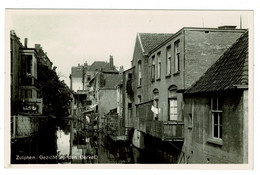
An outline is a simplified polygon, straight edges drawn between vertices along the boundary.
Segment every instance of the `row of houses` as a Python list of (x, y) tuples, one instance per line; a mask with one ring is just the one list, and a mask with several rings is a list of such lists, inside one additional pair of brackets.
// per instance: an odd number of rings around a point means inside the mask
[(88, 82), (84, 79), (86, 73), (81, 76), (81, 85), (86, 87), (86, 98), (90, 102), (83, 114), (83, 118), (88, 117), (87, 113), (94, 110), (101, 128), (104, 120), (117, 121), (117, 132), (106, 132), (116, 139), (129, 139), (134, 146), (140, 149), (154, 148), (170, 163), (248, 163), (248, 57), (248, 31), (244, 29), (238, 29), (234, 26), (222, 26), (217, 28), (203, 28), (185, 27), (174, 33), (137, 33), (133, 56), (130, 69), (123, 71), (122, 67), (118, 72), (115, 68), (113, 73), (103, 69), (97, 70)]
[(73, 92), (73, 114), (74, 126), (76, 132), (81, 131), (85, 129), (89, 131), (96, 131), (104, 127), (104, 123), (107, 122), (104, 117), (111, 109), (116, 108), (117, 104), (116, 97), (117, 96), (116, 89), (117, 85), (120, 81), (120, 72), (115, 67), (113, 61), (113, 56), (109, 56), (109, 62), (101, 61), (96, 61), (89, 65), (86, 61), (83, 65), (77, 64), (79, 65), (71, 68), (70, 83), (70, 87)]

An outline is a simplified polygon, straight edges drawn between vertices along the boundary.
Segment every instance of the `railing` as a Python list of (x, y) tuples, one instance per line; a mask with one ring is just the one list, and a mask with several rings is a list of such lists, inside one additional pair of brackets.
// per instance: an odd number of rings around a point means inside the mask
[(151, 107), (153, 103), (153, 101), (149, 101), (144, 103), (137, 105), (136, 109), (137, 111), (137, 117), (134, 123), (134, 127), (139, 130), (145, 133), (150, 135), (161, 139), (167, 141), (182, 141), (184, 137), (183, 128), (184, 130), (184, 123), (181, 121), (163, 121), (153, 120), (153, 112), (151, 111)]
[(181, 121), (176, 121), (172, 122), (169, 122), (165, 123), (164, 121), (163, 126), (163, 135), (162, 140), (175, 141), (183, 141), (184, 139), (184, 123)]

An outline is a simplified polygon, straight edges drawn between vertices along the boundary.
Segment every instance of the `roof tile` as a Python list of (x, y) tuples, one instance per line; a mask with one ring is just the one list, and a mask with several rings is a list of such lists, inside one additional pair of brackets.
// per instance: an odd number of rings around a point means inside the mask
[(166, 40), (174, 34), (166, 33), (139, 33), (140, 39), (143, 46), (144, 52), (147, 52), (148, 53), (157, 46)]

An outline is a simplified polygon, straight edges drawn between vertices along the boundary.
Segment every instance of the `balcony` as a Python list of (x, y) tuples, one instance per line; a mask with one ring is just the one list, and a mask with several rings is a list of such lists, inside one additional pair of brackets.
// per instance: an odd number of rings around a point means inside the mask
[(163, 121), (153, 120), (153, 112), (151, 111), (151, 107), (154, 101), (151, 101), (137, 105), (137, 114), (138, 118), (136, 118), (135, 123), (135, 128), (141, 131), (154, 137), (160, 138), (161, 139), (165, 141), (183, 141), (184, 139), (184, 123), (181, 121)]

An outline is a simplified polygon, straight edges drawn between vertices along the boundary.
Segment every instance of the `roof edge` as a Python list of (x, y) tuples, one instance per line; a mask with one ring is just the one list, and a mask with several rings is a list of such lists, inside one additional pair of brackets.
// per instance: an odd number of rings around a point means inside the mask
[(143, 53), (145, 53), (141, 39), (139, 33), (137, 33), (137, 37), (139, 41), (141, 48)]

